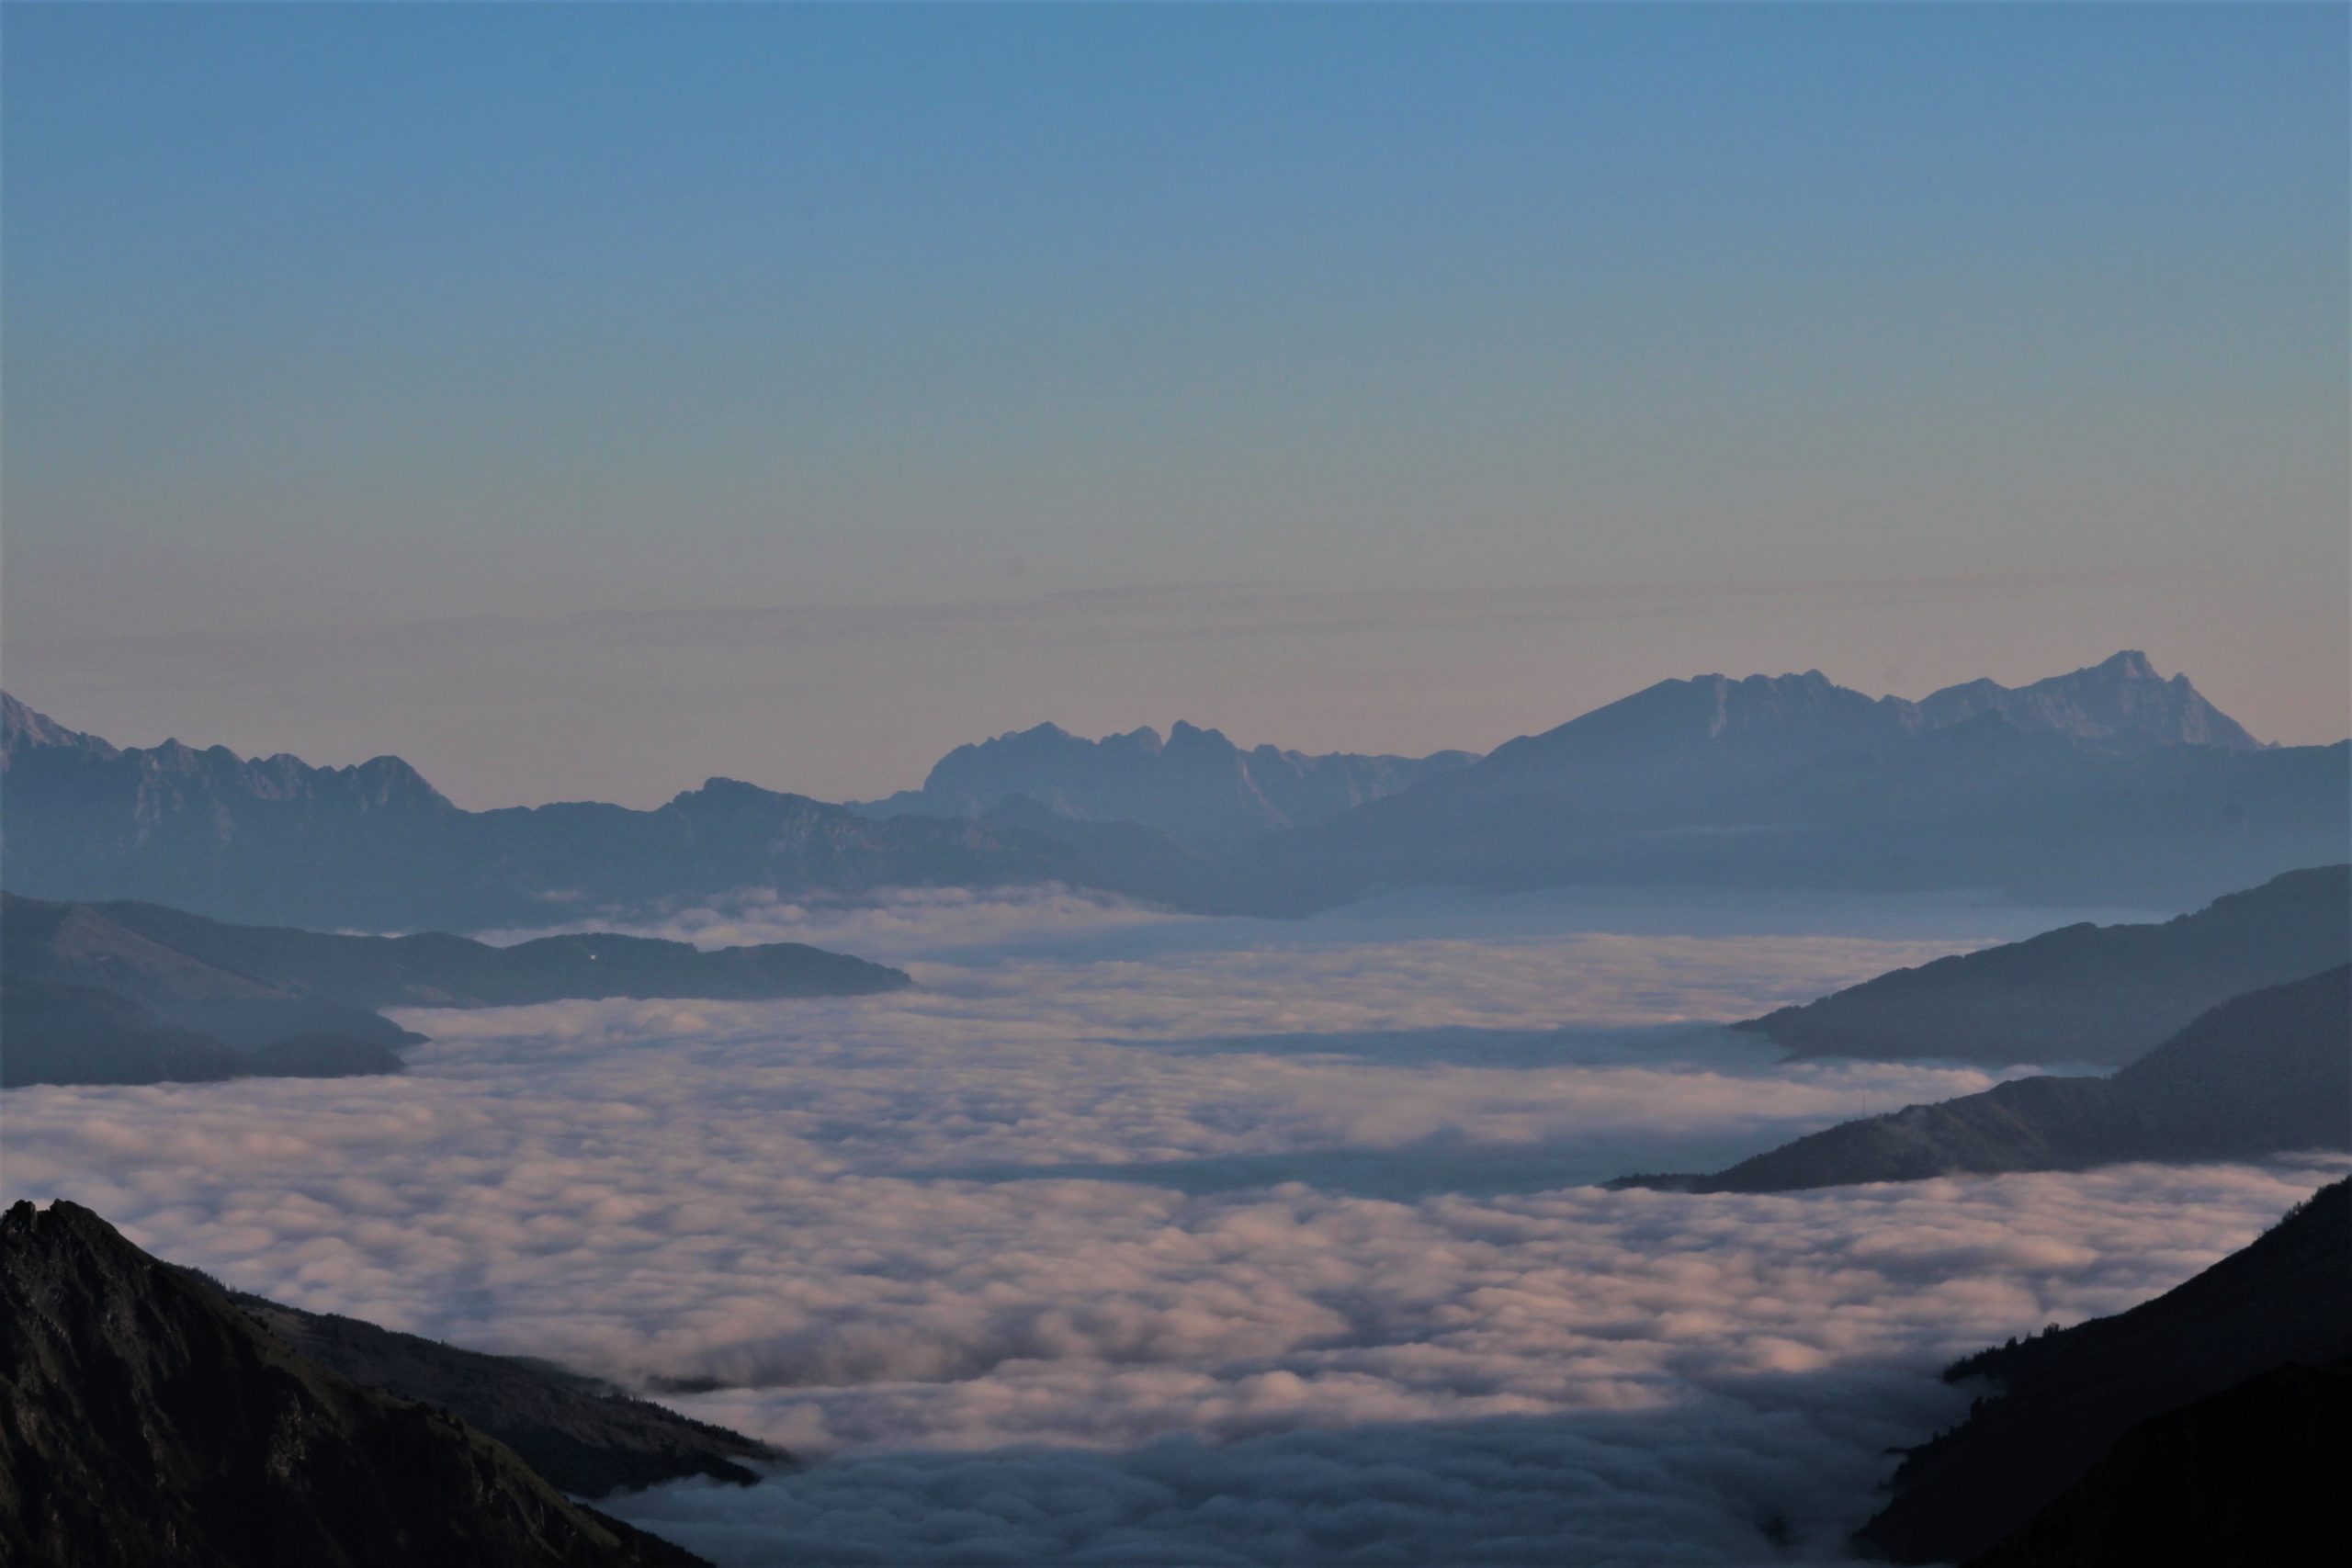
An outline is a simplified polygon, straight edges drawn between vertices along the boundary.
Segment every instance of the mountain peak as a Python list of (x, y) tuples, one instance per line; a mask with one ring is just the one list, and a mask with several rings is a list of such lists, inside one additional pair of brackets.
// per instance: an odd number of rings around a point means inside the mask
[(2183, 673), (2164, 679), (2143, 651), (2127, 649), (2096, 664), (2012, 689), (1984, 679), (1938, 691), (1917, 705), (1928, 728), (1942, 728), (1988, 711), (1998, 711), (2020, 730), (2058, 734), (2077, 744), (2109, 750), (2137, 750), (2158, 745), (2211, 745), (2237, 750), (2256, 750), (2261, 744), (2239, 724), (2208, 702)]
[(2136, 680), (2154, 680), (2159, 678), (2146, 654), (2139, 650), (2121, 650), (2091, 668), (2099, 673)]

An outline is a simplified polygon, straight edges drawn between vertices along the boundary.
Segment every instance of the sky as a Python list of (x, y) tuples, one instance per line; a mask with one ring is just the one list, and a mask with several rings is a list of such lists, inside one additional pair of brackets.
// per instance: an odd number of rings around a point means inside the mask
[(2040, 677), (2141, 647), (2267, 739), (2335, 740), (2352, 728), (2352, 561), (2347, 496), (2347, 13), (2340, 6), (1212, 8), (7, 6), (1, 20), (0, 680), (34, 705), (125, 745), (177, 738), (337, 763), (398, 751), (467, 807), (595, 796), (649, 805), (718, 773), (833, 798), (911, 787), (949, 746), (1048, 719), (1089, 734), (1185, 719), (1306, 750), (1483, 750), (1673, 674), (1816, 669), (1872, 693)]

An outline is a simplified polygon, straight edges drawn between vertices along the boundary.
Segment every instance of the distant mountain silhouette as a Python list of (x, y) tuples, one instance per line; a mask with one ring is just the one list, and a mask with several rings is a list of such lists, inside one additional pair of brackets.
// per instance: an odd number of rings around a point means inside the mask
[(2013, 691), (1979, 682), (1914, 703), (1841, 689), (1818, 672), (1735, 680), (1716, 674), (1662, 682), (1544, 733), (1510, 741), (1476, 764), (1257, 846), (1250, 862), (1260, 882), (1326, 900), (1384, 885), (1444, 883), (1505, 889), (1581, 884), (1858, 889), (1983, 887), (2034, 902), (2105, 901), (2177, 908), (2301, 865), (2352, 859), (2352, 747), (2258, 748), (2179, 677), (2159, 680), (2142, 655), (2126, 652), (2090, 669)]
[(874, 816), (982, 817), (1002, 803), (1024, 797), (1060, 816), (1088, 821), (1136, 822), (1198, 849), (1232, 844), (1277, 829), (1328, 820), (1352, 807), (1476, 761), (1474, 753), (1446, 750), (1420, 758), (1340, 753), (1311, 755), (1264, 745), (1244, 751), (1218, 731), (1179, 721), (1165, 740), (1148, 727), (1091, 741), (1048, 724), (956, 748), (933, 766), (922, 787), (857, 807)]
[(145, 903), (63, 904), (0, 894), (0, 987), (6, 987), (7, 1032), (0, 1056), (0, 1088), (36, 1083), (191, 1081), (248, 1076), (324, 1076), (399, 1071), (398, 1049), (423, 1039), (369, 1010), (385, 1006), (479, 1007), (620, 996), (741, 999), (875, 993), (911, 984), (904, 972), (794, 942), (701, 952), (685, 943), (598, 933), (548, 938), (501, 948), (439, 932), (390, 939), (228, 924)]
[(1968, 1561), (1962, 1568), (2139, 1568), (2169, 1562), (2195, 1563), (2199, 1568), (2278, 1568), (2281, 1564), (2352, 1561), (2352, 1515), (2340, 1503), (2344, 1478), (2352, 1472), (2352, 1356), (2318, 1367), (2290, 1363), (2131, 1427), (2086, 1474), (2003, 1541)]
[[(1031, 750), (1050, 760), (1091, 747), (1084, 782), (1040, 762), (1039, 788), (1002, 795), (978, 816), (883, 815), (715, 779), (650, 812), (582, 802), (480, 812), (458, 810), (395, 758), (334, 770), (180, 746), (121, 750), (5, 700), (6, 884), (16, 892), (61, 898), (141, 898), (220, 917), (321, 927), (483, 929), (570, 922), (582, 912), (714, 896), (745, 887), (854, 896), (887, 887), (1071, 885), (1205, 913), (1299, 914), (1400, 884), (1517, 889), (1578, 885), (1996, 890), (2024, 900), (2182, 908), (2292, 867), (2352, 859), (2352, 746), (2256, 749), (2179, 676), (2165, 681), (2129, 653), (2089, 670), (2011, 692), (1979, 682), (1916, 704), (1839, 689), (1819, 674), (1669, 681), (1463, 767), (1439, 767), (1402, 787), (1384, 759), (1269, 761), (1193, 729), (1159, 750), (1030, 733), (957, 761), (941, 785), (958, 811), (1022, 772)], [(1219, 849), (1196, 848), (1148, 823), (1071, 816), (1141, 809)]]
[[(1894, 1475), (1893, 1501), (1857, 1534), (1863, 1549), (1901, 1562), (1951, 1562), (1990, 1551), (2086, 1476), (2112, 1447), (2117, 1464), (2063, 1506), (1985, 1563), (2322, 1562), (2339, 1559), (2319, 1540), (2346, 1539), (2338, 1470), (2322, 1493), (2293, 1501), (2294, 1519), (2245, 1519), (2247, 1499), (2230, 1478), (2242, 1463), (2182, 1477), (2182, 1488), (2158, 1505), (2143, 1487), (2194, 1452), (2214, 1453), (2224, 1433), (2244, 1427), (2257, 1447), (2292, 1465), (2309, 1462), (2284, 1428), (2260, 1429), (2264, 1420), (2300, 1421), (2299, 1405), (2343, 1410), (2341, 1375), (2268, 1377), (2280, 1366), (2329, 1367), (2352, 1352), (2352, 1186), (2340, 1179), (2314, 1195), (2258, 1239), (2170, 1292), (2127, 1312), (1981, 1352), (1947, 1369), (1947, 1381), (1987, 1380), (1994, 1387), (1961, 1425), (1911, 1451)], [(2118, 1520), (2110, 1509), (2129, 1489), (2177, 1517), (2171, 1543), (2157, 1556), (2064, 1556), (2154, 1525), (2159, 1516)], [(2286, 1556), (2205, 1555), (2199, 1540), (2227, 1538), (2236, 1526), (2300, 1543)], [(2323, 1534), (2278, 1534), (2278, 1526), (2312, 1521)], [(2345, 1428), (2308, 1435), (2342, 1451)], [(2233, 1388), (2225, 1400), (2193, 1405)], [(2137, 1427), (2132, 1444), (2116, 1441)]]
[(570, 1495), (593, 1497), (692, 1476), (749, 1485), (760, 1478), (748, 1465), (783, 1463), (789, 1456), (741, 1434), (684, 1416), (551, 1364), (469, 1351), (347, 1317), (310, 1313), (241, 1292), (230, 1292), (233, 1303), (293, 1350), (350, 1381), (448, 1411), (507, 1446), (548, 1481)]
[(718, 778), (651, 812), (583, 802), (471, 812), (456, 807), (398, 759), (381, 758), (352, 769), (312, 768), (289, 756), (247, 761), (220, 748), (117, 749), (1, 697), (6, 816), (0, 876), (17, 893), (61, 898), (140, 898), (223, 918), (324, 927), (479, 929), (568, 921), (582, 910), (755, 886), (854, 893), (885, 886), (1105, 882), (1085, 858), (1046, 835), (942, 819), (871, 820), (845, 808)]
[(696, 1563), (695, 1556), (568, 1499), (508, 1449), (445, 1412), (362, 1386), (289, 1349), (201, 1278), (151, 1258), (89, 1211), (61, 1201), (41, 1212), (21, 1201), (0, 1218), (0, 1558), (27, 1568), (142, 1568), (166, 1562), (198, 1568), (388, 1568), (429, 1562), (449, 1568), (611, 1568)]
[(2287, 873), (2256, 888), (2222, 897), (2201, 910), (2157, 925), (2069, 926), (2020, 942), (1897, 970), (1801, 1006), (1789, 1007), (1734, 1027), (1759, 1032), (1798, 1055), (1858, 1055), (1876, 1059), (1946, 1058), (2001, 1065), (2039, 1062), (2116, 1066), (2136, 1059), (2202, 1011), (2232, 996), (2312, 973), (2352, 957), (2352, 866), (2337, 865)]
[(2252, 1157), (2306, 1149), (2352, 1149), (2352, 964), (2238, 998), (2200, 1016), (2156, 1050), (2109, 1077), (2033, 1077), (2008, 1081), (1983, 1093), (1833, 1126), (1705, 1177), (1646, 1176), (1623, 1179), (1617, 1185), (1696, 1191), (1781, 1191), (1866, 1182), (1923, 1179), (1953, 1174), (2074, 1168), (2123, 1161)]

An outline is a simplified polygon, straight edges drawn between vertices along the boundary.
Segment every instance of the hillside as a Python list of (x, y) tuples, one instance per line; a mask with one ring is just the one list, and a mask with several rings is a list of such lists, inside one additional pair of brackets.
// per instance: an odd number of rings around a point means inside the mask
[(314, 1314), (242, 1293), (231, 1293), (233, 1303), (292, 1349), (353, 1382), (444, 1409), (500, 1441), (566, 1494), (592, 1497), (694, 1475), (746, 1485), (759, 1477), (748, 1465), (784, 1463), (788, 1456), (737, 1433), (685, 1417), (548, 1364), (474, 1352), (339, 1315)]
[(1982, 1093), (1839, 1124), (1750, 1158), (1712, 1176), (1630, 1176), (1617, 1184), (1699, 1191), (1782, 1191), (1863, 1182), (1921, 1179), (1953, 1174), (2074, 1168), (2120, 1161), (2256, 1157), (2287, 1151), (2352, 1148), (2352, 966), (2341, 965), (2319, 975), (2238, 998), (2202, 1015), (2154, 1052), (2110, 1077), (2038, 1077), (2012, 1080)]
[(2256, 1241), (2166, 1293), (2125, 1313), (1981, 1352), (1949, 1368), (1947, 1381), (1986, 1380), (1995, 1389), (1960, 1426), (1912, 1451), (1894, 1477), (1894, 1500), (1857, 1534), (1861, 1546), (1901, 1562), (1951, 1562), (1984, 1551), (2014, 1531), (2089, 1471), (2128, 1428), (2291, 1363), (2319, 1367), (2352, 1352), (2352, 1184), (2340, 1180), (2324, 1189)]
[(440, 933), (388, 939), (232, 925), (148, 904), (58, 904), (0, 893), (0, 977), (8, 1013), (0, 1088), (39, 1083), (190, 1081), (251, 1076), (317, 1077), (400, 1071), (400, 1049), (424, 1039), (370, 1010), (380, 1006), (483, 1007), (560, 999), (634, 997), (750, 999), (877, 993), (911, 984), (901, 971), (797, 943), (701, 951), (684, 943), (596, 933), (549, 938), (502, 948)]
[(2286, 873), (2256, 888), (2218, 898), (2200, 910), (2156, 925), (2072, 925), (2023, 941), (1895, 971), (1820, 998), (1734, 1026), (1764, 1034), (1794, 1055), (2117, 1066), (2137, 1059), (2206, 1010), (2233, 996), (2316, 972), (2352, 956), (2352, 866), (2335, 865)]
[(164, 1562), (197, 1568), (368, 1568), (431, 1562), (455, 1568), (615, 1568), (695, 1563), (698, 1558), (567, 1499), (506, 1448), (445, 1412), (361, 1386), (288, 1349), (203, 1280), (149, 1258), (91, 1212), (62, 1201), (40, 1212), (20, 1201), (0, 1222), (0, 1556), (25, 1568), (144, 1568)]
[(2133, 1568), (2171, 1561), (2194, 1562), (2200, 1568), (2273, 1568), (2285, 1563), (2352, 1560), (2352, 1517), (2340, 1504), (2344, 1477), (2352, 1473), (2352, 1357), (2319, 1366), (2290, 1363), (2131, 1427), (2090, 1470), (2009, 1537), (1967, 1562), (1963, 1568)]

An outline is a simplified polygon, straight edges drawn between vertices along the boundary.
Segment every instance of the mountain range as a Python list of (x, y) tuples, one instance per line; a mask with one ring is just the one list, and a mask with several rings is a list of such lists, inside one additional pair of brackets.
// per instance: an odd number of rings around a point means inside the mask
[[(1946, 1381), (1990, 1384), (1963, 1423), (1909, 1452), (1893, 1478), (1894, 1499), (1857, 1534), (1870, 1553), (1911, 1564), (1982, 1558), (1985, 1564), (2138, 1563), (2258, 1564), (2338, 1562), (2351, 1536), (2340, 1501), (2341, 1470), (2326, 1471), (2323, 1488), (2279, 1496), (2278, 1476), (2245, 1476), (2243, 1460), (2186, 1477), (2188, 1488), (2159, 1500), (2146, 1490), (2146, 1471), (2177, 1461), (2160, 1445), (2197, 1440), (2249, 1409), (2267, 1409), (2271, 1422), (2245, 1432), (2248, 1451), (2307, 1466), (2312, 1450), (2345, 1451), (2346, 1429), (2324, 1426), (2326, 1410), (2344, 1411), (2342, 1392), (2312, 1373), (2352, 1353), (2352, 1185), (2340, 1179), (2312, 1196), (2256, 1241), (2169, 1292), (2127, 1312), (1996, 1347), (1951, 1365)], [(2134, 1494), (2174, 1517), (2176, 1531), (2157, 1555), (2063, 1555), (2065, 1547), (2145, 1535), (2151, 1518), (2101, 1517), (2100, 1509)], [(2092, 1487), (2069, 1493), (2112, 1450), (2116, 1461)], [(2267, 1493), (2283, 1511), (2257, 1517), (2248, 1505)], [(2184, 1408), (2236, 1390), (2221, 1406)]]
[(0, 1088), (36, 1083), (189, 1081), (251, 1076), (328, 1076), (399, 1071), (399, 1049), (424, 1039), (371, 1010), (388, 1007), (478, 1007), (618, 997), (754, 999), (875, 993), (911, 985), (904, 972), (798, 943), (700, 951), (686, 943), (605, 933), (565, 934), (500, 948), (445, 933), (376, 937), (233, 925), (146, 903), (67, 904), (0, 894), (0, 995), (6, 1008), (6, 1051), (0, 1055)]
[(1923, 1179), (1952, 1174), (2073, 1168), (2125, 1161), (2252, 1158), (2306, 1149), (2352, 1150), (2352, 965), (2339, 964), (2316, 976), (2244, 995), (2201, 1015), (2153, 1052), (2108, 1077), (2039, 1077), (2011, 1080), (1982, 1093), (1833, 1126), (1705, 1177), (1629, 1177), (1616, 1184), (1702, 1192), (1768, 1192), (1866, 1182)]
[(1149, 727), (1090, 741), (1050, 723), (955, 749), (933, 766), (922, 787), (855, 807), (867, 815), (977, 818), (1011, 800), (1027, 798), (1063, 817), (1082, 820), (1134, 822), (1198, 850), (1227, 846), (1276, 829), (1325, 821), (1356, 807), (1477, 761), (1473, 753), (1451, 750), (1419, 758), (1341, 753), (1312, 755), (1263, 744), (1244, 751), (1219, 731), (1178, 721), (1164, 739)]
[(19, 1201), (0, 1217), (0, 1561), (77, 1568), (388, 1568), (430, 1562), (449, 1568), (683, 1568), (702, 1560), (570, 1499), (504, 1445), (445, 1410), (359, 1384), (291, 1348), (202, 1277), (151, 1258), (91, 1212), (61, 1201), (41, 1211)]
[(1971, 682), (1916, 703), (1849, 692), (1818, 673), (1668, 681), (1464, 766), (1454, 759), (1301, 758), (1187, 728), (1150, 754), (1137, 737), (1096, 743), (1036, 730), (950, 755), (920, 794), (927, 807), (961, 812), (1015, 783), (977, 816), (883, 815), (716, 778), (650, 812), (585, 802), (466, 812), (395, 757), (337, 769), (179, 745), (125, 750), (0, 700), (0, 758), (7, 810), (0, 876), (14, 892), (54, 898), (142, 898), (219, 917), (330, 928), (471, 930), (574, 922), (582, 913), (759, 888), (854, 897), (886, 887), (1057, 884), (1109, 891), (1200, 913), (1297, 914), (1332, 906), (1387, 885), (1436, 884), (1501, 889), (1589, 885), (1996, 890), (2026, 901), (2184, 908), (2298, 865), (2352, 859), (2352, 746), (2261, 748), (2178, 675), (2160, 679), (2143, 655), (2131, 653), (2020, 689)]
[(1734, 1025), (1763, 1034), (1795, 1055), (1960, 1060), (1998, 1066), (2029, 1063), (2116, 1066), (2137, 1059), (2211, 1007), (2241, 993), (2309, 975), (2352, 957), (2352, 864), (2287, 872), (2258, 887), (2223, 897), (2203, 908), (2160, 924), (2069, 925), (2029, 939), (1897, 970), (1822, 998)]

